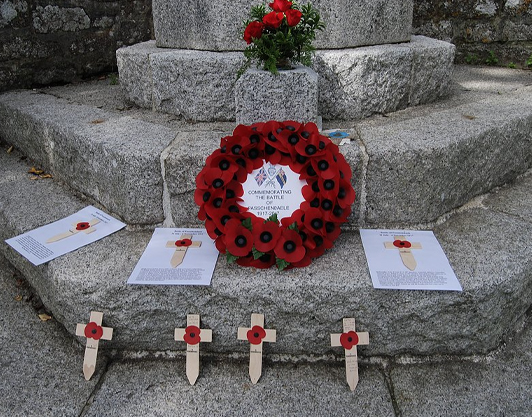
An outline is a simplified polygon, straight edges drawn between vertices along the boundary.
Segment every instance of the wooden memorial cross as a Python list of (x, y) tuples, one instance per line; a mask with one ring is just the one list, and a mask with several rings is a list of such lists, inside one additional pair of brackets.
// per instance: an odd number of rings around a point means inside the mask
[(175, 241), (168, 241), (166, 245), (167, 248), (175, 248), (175, 251), (172, 257), (170, 262), (172, 267), (176, 267), (182, 263), (187, 251), (189, 247), (196, 248), (201, 247), (201, 241), (192, 241), (192, 235), (183, 234), (179, 240)]
[(359, 381), (358, 370), (358, 366), (357, 345), (369, 345), (369, 333), (365, 332), (355, 332), (355, 318), (343, 318), (343, 334), (331, 334), (331, 346), (336, 347), (343, 346), (345, 351), (346, 378), (352, 392), (354, 391)]
[(175, 328), (174, 339), (177, 341), (184, 341), (187, 343), (186, 364), (186, 375), (191, 385), (194, 385), (199, 375), (199, 348), (200, 342), (212, 342), (212, 330), (208, 329), (200, 329), (200, 315), (187, 315), (187, 328)]
[(414, 243), (410, 242), (403, 236), (394, 236), (394, 242), (384, 242), (386, 249), (398, 249), (403, 263), (409, 270), (415, 270), (417, 263), (410, 249), (422, 249), (421, 243)]
[(276, 330), (270, 329), (264, 329), (264, 315), (255, 313), (251, 315), (251, 328), (238, 327), (238, 340), (248, 340), (250, 343), (250, 351), (249, 374), (253, 384), (257, 384), (262, 372), (262, 352), (263, 342), (276, 342)]
[(113, 329), (111, 328), (101, 326), (103, 318), (103, 313), (94, 311), (90, 313), (90, 322), (87, 324), (77, 324), (76, 331), (76, 336), (83, 336), (87, 338), (87, 342), (85, 351), (84, 360), (83, 371), (85, 379), (88, 381), (94, 373), (97, 357), (99, 341), (100, 339), (111, 340), (113, 333)]
[(93, 227), (100, 222), (100, 219), (94, 218), (88, 222), (79, 222), (73, 223), (71, 228), (67, 231), (59, 234), (48, 239), (45, 243), (52, 243), (74, 235), (82, 231), (87, 234), (94, 232), (96, 229)]

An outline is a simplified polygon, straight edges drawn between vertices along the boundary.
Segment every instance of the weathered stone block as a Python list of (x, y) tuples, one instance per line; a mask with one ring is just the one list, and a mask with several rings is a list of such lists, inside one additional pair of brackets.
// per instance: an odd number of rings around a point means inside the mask
[(176, 114), (188, 119), (199, 121), (211, 121), (234, 120), (235, 109), (234, 98), (234, 87), (237, 77), (237, 72), (244, 61), (242, 54), (233, 52), (223, 53), (182, 50), (177, 50), (164, 53), (150, 54), (150, 64), (152, 76), (153, 100), (153, 110)]
[(319, 75), (319, 112), (326, 119), (348, 119), (366, 117), (374, 113), (383, 113), (406, 107), (409, 89), (409, 82), (411, 74), (412, 50), (402, 45), (385, 45), (344, 50), (338, 50), (318, 51), (313, 67)]
[(454, 62), (455, 46), (449, 43), (421, 36), (414, 36), (410, 45), (413, 54), (408, 105), (413, 106), (434, 101), (450, 93)]
[[(245, 0), (236, 0), (232, 2), (216, 2), (205, 0), (197, 0), (190, 2), (178, 2), (170, 0), (154, 0), (153, 5), (154, 29), (158, 47), (163, 47), (218, 51), (226, 51), (243, 50), (247, 45), (242, 39), (243, 21), (247, 19), (251, 3)], [(315, 0), (311, 3), (318, 9), (327, 26), (326, 30), (318, 35), (315, 44), (320, 49), (348, 48), (356, 46), (403, 42), (410, 40), (413, 10), (413, 0), (342, 0), (334, 2), (323, 0)], [(302, 0), (301, 4), (309, 2)]]
[(157, 52), (155, 45), (155, 41), (149, 41), (125, 48), (121, 48), (116, 51), (117, 65), (119, 73), (120, 85), (126, 94), (129, 100), (142, 107), (147, 108), (152, 108), (153, 104), (152, 73), (150, 62), (150, 54)]
[(299, 66), (291, 70), (280, 70), (278, 74), (274, 75), (267, 71), (252, 69), (247, 70), (238, 80), (235, 86), (236, 124), (251, 124), (257, 122), (265, 122), (271, 120), (292, 120), (302, 122), (317, 122), (318, 110), (318, 75), (308, 67)]

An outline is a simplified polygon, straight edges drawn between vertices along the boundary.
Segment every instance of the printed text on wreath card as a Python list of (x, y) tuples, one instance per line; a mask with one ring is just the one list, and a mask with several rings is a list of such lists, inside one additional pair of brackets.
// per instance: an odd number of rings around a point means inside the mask
[(285, 217), (290, 217), (293, 212), (299, 208), (304, 199), (301, 191), (306, 182), (299, 179), (299, 175), (292, 171), (288, 166), (276, 165), (265, 163), (263, 167), (255, 170), (248, 176), (246, 181), (242, 184), (244, 193), (242, 205), (248, 208), (249, 211), (259, 217), (266, 218), (276, 213), (279, 220)]

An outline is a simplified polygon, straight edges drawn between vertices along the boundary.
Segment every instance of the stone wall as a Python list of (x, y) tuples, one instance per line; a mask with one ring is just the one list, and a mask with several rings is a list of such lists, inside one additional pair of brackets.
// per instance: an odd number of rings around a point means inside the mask
[(119, 47), (149, 40), (152, 33), (151, 0), (122, 1), (118, 0), (83, 0), (79, 2), (68, 0), (0, 0), (0, 91), (17, 88), (25, 88), (38, 85), (45, 85), (70, 81), (104, 72), (117, 71), (115, 52)]
[(517, 67), (526, 67), (526, 62), (532, 55), (532, 0), (415, 0), (414, 7), (414, 33), (439, 39), (454, 43), (457, 47), (456, 56), (456, 63), (506, 65), (513, 62)]

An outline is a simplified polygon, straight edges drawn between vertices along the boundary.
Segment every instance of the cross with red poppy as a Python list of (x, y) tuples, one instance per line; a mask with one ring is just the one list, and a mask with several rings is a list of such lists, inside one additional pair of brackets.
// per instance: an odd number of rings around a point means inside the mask
[(52, 243), (74, 235), (82, 231), (86, 234), (93, 233), (96, 229), (93, 227), (101, 221), (95, 217), (88, 222), (81, 221), (79, 222), (73, 223), (71, 228), (67, 231), (54, 236), (48, 239), (45, 243)]
[(200, 315), (187, 315), (187, 328), (175, 328), (174, 339), (177, 341), (184, 341), (187, 343), (186, 364), (186, 375), (191, 385), (194, 385), (199, 375), (199, 346), (200, 342), (212, 342), (212, 330), (208, 329), (200, 329)]
[(264, 315), (252, 313), (251, 318), (251, 328), (238, 327), (238, 340), (248, 340), (250, 344), (250, 353), (249, 374), (253, 384), (257, 384), (262, 372), (262, 352), (263, 342), (276, 342), (276, 330), (272, 329), (264, 329)]
[(403, 236), (394, 236), (394, 242), (384, 242), (386, 249), (398, 249), (403, 263), (409, 270), (415, 270), (417, 263), (410, 249), (422, 249), (421, 243), (414, 243), (410, 242)]
[(369, 333), (365, 332), (355, 332), (355, 318), (343, 318), (343, 334), (331, 334), (331, 346), (336, 347), (343, 346), (345, 351), (346, 373), (346, 378), (352, 392), (354, 391), (359, 381), (358, 372), (358, 366), (357, 345), (369, 345)]
[(92, 311), (90, 314), (90, 322), (87, 324), (77, 324), (76, 329), (76, 336), (83, 336), (87, 338), (87, 342), (85, 352), (83, 369), (84, 377), (88, 381), (94, 373), (97, 357), (99, 342), (100, 339), (107, 340), (112, 340), (113, 330), (114, 329), (106, 327), (102, 327), (103, 313)]
[(187, 235), (183, 234), (178, 241), (168, 241), (165, 248), (174, 248), (175, 250), (170, 262), (172, 267), (176, 267), (182, 263), (188, 249), (191, 248), (197, 248), (201, 247), (201, 241), (192, 241), (192, 235)]

